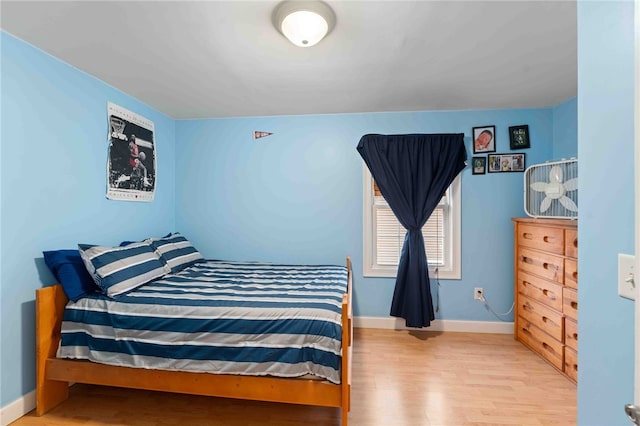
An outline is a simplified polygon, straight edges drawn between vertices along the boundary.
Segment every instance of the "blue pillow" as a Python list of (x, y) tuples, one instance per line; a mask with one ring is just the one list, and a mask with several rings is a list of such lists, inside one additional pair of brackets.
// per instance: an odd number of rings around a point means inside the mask
[(87, 269), (100, 289), (110, 297), (116, 296), (125, 293), (166, 274), (169, 270), (165, 263), (148, 243), (142, 242), (132, 244), (122, 247), (107, 247), (82, 244), (78, 245), (81, 257)]
[(67, 298), (75, 302), (84, 297), (97, 291), (97, 288), (93, 279), (87, 270), (78, 250), (57, 250), (53, 251), (44, 251), (43, 253), (45, 262), (55, 277), (62, 286)]
[(171, 269), (171, 273), (176, 273), (187, 267), (199, 262), (204, 261), (204, 258), (186, 238), (179, 233), (173, 233), (168, 236), (161, 238), (154, 238), (146, 240), (155, 250)]

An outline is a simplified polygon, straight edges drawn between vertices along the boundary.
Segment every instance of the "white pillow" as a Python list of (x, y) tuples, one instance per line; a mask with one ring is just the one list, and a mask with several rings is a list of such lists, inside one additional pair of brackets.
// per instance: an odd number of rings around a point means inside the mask
[(121, 247), (107, 247), (83, 244), (78, 245), (81, 256), (86, 267), (96, 283), (104, 293), (111, 297), (125, 293), (162, 276), (169, 272), (169, 268), (151, 246), (145, 242), (140, 242)]
[(166, 237), (148, 239), (144, 241), (149, 243), (166, 263), (171, 270), (171, 273), (176, 273), (187, 267), (204, 260), (204, 258), (186, 238), (179, 233), (173, 233)]

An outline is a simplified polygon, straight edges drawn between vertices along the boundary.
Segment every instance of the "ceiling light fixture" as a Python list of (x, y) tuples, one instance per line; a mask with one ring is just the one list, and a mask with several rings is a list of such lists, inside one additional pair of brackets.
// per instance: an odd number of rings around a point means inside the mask
[(274, 11), (272, 18), (274, 26), (279, 31), (296, 46), (303, 47), (309, 47), (315, 45), (320, 41), (332, 30), (335, 25), (336, 18), (332, 9), (324, 2), (315, 0), (311, 1), (304, 1), (288, 0), (280, 3)]

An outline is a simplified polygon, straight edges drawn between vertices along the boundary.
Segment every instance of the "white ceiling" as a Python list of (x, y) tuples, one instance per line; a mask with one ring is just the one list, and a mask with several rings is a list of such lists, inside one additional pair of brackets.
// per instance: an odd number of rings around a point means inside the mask
[(1, 29), (96, 77), (176, 119), (195, 118), (395, 111), (412, 111), (544, 107), (556, 105), (577, 95), (577, 17), (575, 1), (349, 1), (327, 0), (337, 15), (337, 25), (328, 37), (312, 48), (297, 48), (272, 27), (271, 15), (278, 1), (43, 1), (1, 1)]

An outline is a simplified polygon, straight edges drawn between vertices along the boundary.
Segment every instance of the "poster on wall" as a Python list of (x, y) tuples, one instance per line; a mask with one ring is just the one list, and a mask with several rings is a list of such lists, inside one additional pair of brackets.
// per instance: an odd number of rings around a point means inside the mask
[(109, 102), (108, 107), (109, 139), (109, 148), (107, 170), (107, 191), (106, 198), (114, 200), (153, 202), (156, 182), (156, 156), (154, 138), (154, 125), (152, 121), (126, 109)]

